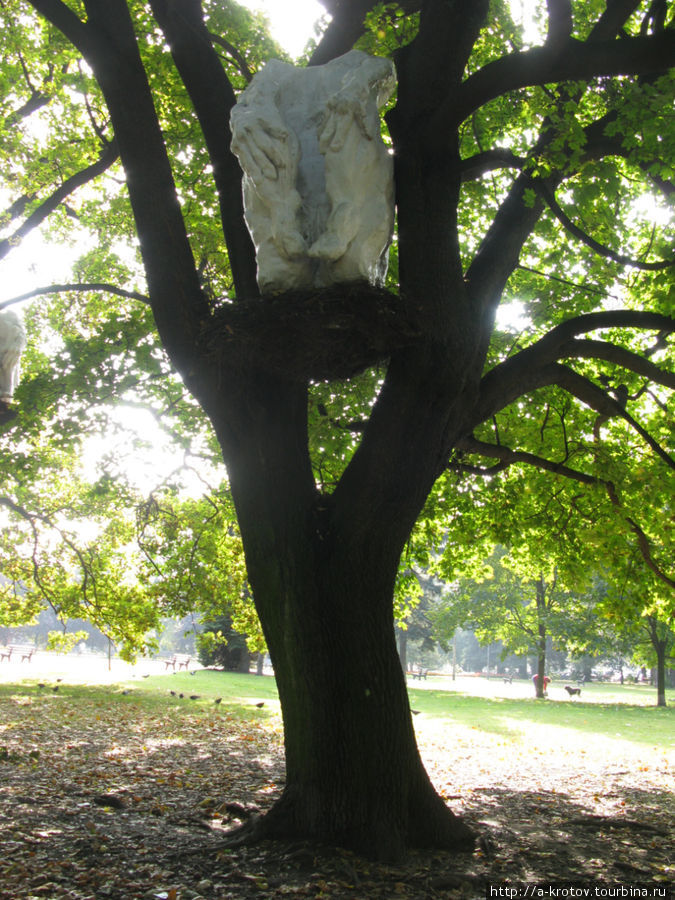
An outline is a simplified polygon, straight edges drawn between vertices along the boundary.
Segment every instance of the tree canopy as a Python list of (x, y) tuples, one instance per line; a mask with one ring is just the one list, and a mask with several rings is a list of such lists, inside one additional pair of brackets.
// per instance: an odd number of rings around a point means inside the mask
[[(399, 86), (382, 125), (394, 156), (397, 226), (385, 288), (350, 283), (306, 295), (258, 296), (254, 250), (243, 217), (240, 168), (230, 149), (229, 114), (238, 94), (267, 59), (279, 53), (256, 19), (229, 0), (4, 0), (2, 7), (2, 256), (40, 223), (60, 243), (87, 238), (69, 283), (49, 287), (27, 318), (32, 345), (14, 419), (3, 426), (3, 505), (36, 532), (39, 481), (64, 468), (82, 433), (96, 423), (113, 427), (101, 406), (120, 401), (148, 404), (186, 445), (218, 446), (223, 455), (249, 581), (278, 682), (286, 732), (287, 790), (254, 836), (300, 834), (337, 840), (384, 858), (396, 857), (407, 844), (454, 846), (472, 838), (435, 793), (419, 760), (393, 634), (394, 586), (403, 555), (443, 546), (446, 572), (465, 569), (495, 537), (512, 546), (538, 541), (552, 555), (563, 541), (566, 559), (581, 572), (591, 557), (639, 559), (640, 584), (672, 613), (673, 390), (673, 253), (668, 205), (673, 193), (672, 74), (675, 52), (672, 4), (659, 0), (551, 0), (531, 4), (531, 18), (519, 23), (506, 1), (325, 2), (331, 19), (302, 62), (317, 66), (355, 47), (394, 58)], [(118, 522), (102, 543), (107, 594), (124, 592), (120, 553), (129, 536)], [(168, 564), (183, 539), (177, 532), (154, 538), (145, 536)], [(80, 513), (91, 517), (111, 481), (101, 474)], [(48, 517), (57, 526), (71, 505), (72, 476)], [(142, 611), (153, 581), (125, 605)], [(498, 521), (489, 522), (494, 494), (502, 496)], [(44, 579), (47, 591), (57, 588), (58, 566)]]

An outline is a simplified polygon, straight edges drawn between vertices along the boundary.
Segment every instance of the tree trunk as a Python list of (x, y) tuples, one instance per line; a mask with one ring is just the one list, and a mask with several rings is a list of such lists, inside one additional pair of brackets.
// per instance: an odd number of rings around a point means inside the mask
[(662, 707), (666, 707), (666, 667), (665, 663), (666, 653), (666, 641), (659, 641), (656, 648), (657, 654), (657, 706)]
[(546, 614), (546, 606), (545, 585), (543, 576), (536, 581), (536, 601), (538, 621), (537, 662), (536, 697), (539, 699), (544, 699), (546, 695), (545, 675), (546, 661), (546, 652), (547, 640), (545, 614)]
[[(264, 834), (294, 836), (332, 840), (379, 859), (397, 860), (406, 846), (455, 846), (470, 840), (470, 832), (448, 809), (435, 792), (420, 761), (412, 725), (406, 686), (389, 618), (367, 609), (366, 600), (372, 602), (373, 586), (358, 586), (360, 573), (352, 571), (341, 586), (333, 573), (324, 595), (304, 598), (304, 614), (293, 616), (284, 634), (269, 638), (284, 715), (287, 780), (283, 798), (268, 816)], [(388, 598), (383, 595), (380, 610), (386, 609)], [(278, 644), (284, 644), (285, 653), (277, 654)]]
[[(248, 575), (276, 677), (284, 722), (286, 785), (282, 798), (255, 827), (255, 836), (311, 838), (338, 843), (382, 860), (398, 860), (407, 846), (457, 846), (472, 842), (471, 831), (449, 810), (433, 788), (421, 763), (413, 729), (404, 674), (398, 657), (393, 622), (393, 594), (401, 551), (419, 508), (410, 505), (409, 516), (375, 515), (375, 503), (361, 500), (377, 483), (368, 467), (366, 481), (353, 477), (347, 496), (325, 495), (316, 489), (307, 448), (305, 387), (259, 374), (234, 394), (241, 400), (224, 413), (218, 409), (218, 397), (206, 398), (227, 462), (246, 558)], [(406, 485), (414, 484), (412, 469)]]
[[(412, 724), (406, 686), (392, 626), (392, 591), (396, 568), (387, 559), (345, 556), (337, 548), (315, 560), (307, 551), (285, 566), (286, 584), (282, 594), (266, 595), (261, 588), (255, 591), (276, 676), (284, 719), (286, 766), (286, 787), (282, 797), (260, 826), (262, 837), (309, 837), (338, 843), (381, 860), (398, 860), (407, 846), (454, 846), (472, 841), (469, 829), (451, 813), (434, 790), (420, 760)], [(256, 564), (248, 564), (252, 579), (256, 579)]]

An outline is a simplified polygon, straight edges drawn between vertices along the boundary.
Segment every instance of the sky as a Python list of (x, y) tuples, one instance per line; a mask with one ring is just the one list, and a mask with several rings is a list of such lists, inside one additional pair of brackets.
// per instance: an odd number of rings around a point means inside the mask
[(257, 11), (262, 11), (269, 19), (272, 33), (275, 39), (288, 51), (291, 56), (296, 57), (302, 52), (307, 41), (313, 34), (313, 27), (315, 23), (325, 12), (324, 8), (315, 0), (239, 0), (241, 4)]

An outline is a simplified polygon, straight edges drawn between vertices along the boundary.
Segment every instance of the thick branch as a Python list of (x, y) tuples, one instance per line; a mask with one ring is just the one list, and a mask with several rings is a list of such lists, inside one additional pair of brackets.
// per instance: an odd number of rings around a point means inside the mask
[(255, 253), (250, 235), (245, 225), (241, 184), (242, 174), (238, 161), (230, 149), (231, 135), (229, 124), (230, 112), (236, 101), (235, 95), (221, 62), (211, 43), (212, 38), (204, 23), (200, 0), (185, 0), (180, 4), (170, 3), (165, 0), (151, 0), (150, 4), (154, 15), (167, 38), (174, 62), (189, 94), (202, 129), (213, 168), (214, 178), (218, 192), (221, 216), (237, 297), (249, 299), (258, 295), (256, 272)]
[(332, 19), (309, 61), (309, 65), (322, 65), (352, 49), (355, 43), (364, 31), (364, 23), (366, 15), (377, 5), (377, 0), (332, 0), (332, 2), (324, 4), (330, 11)]
[(128, 291), (107, 283), (95, 282), (86, 283), (78, 282), (76, 283), (56, 284), (35, 289), (0, 303), (0, 310), (34, 297), (58, 293), (98, 291), (136, 300), (149, 304), (150, 300), (146, 295), (133, 291)]
[(573, 27), (572, 10), (570, 0), (547, 0), (548, 20), (548, 31), (546, 39), (547, 45), (552, 46), (558, 45), (570, 37)]
[(511, 168), (522, 169), (526, 162), (526, 158), (517, 156), (510, 150), (503, 148), (497, 148), (478, 153), (461, 161), (460, 168), (462, 180), (465, 181), (479, 178), (488, 172), (504, 168)]
[(104, 149), (96, 162), (70, 177), (33, 211), (17, 230), (8, 238), (0, 241), (0, 260), (4, 258), (23, 238), (46, 219), (71, 193), (107, 170), (119, 156), (118, 150), (115, 142), (110, 142)]
[(36, 199), (36, 195), (32, 193), (30, 194), (25, 194), (17, 198), (0, 216), (0, 221), (4, 221), (5, 225), (9, 225), (13, 221), (23, 215), (26, 207)]
[(675, 64), (675, 31), (666, 31), (655, 36), (623, 38), (619, 40), (581, 41), (570, 38), (553, 47), (539, 47), (506, 56), (490, 63), (468, 78), (457, 95), (448, 98), (438, 111), (434, 124), (435, 128), (454, 129), (473, 112), (492, 100), (510, 91), (525, 87), (574, 80), (586, 80), (600, 76), (640, 74), (666, 70)]
[[(544, 208), (543, 203), (539, 200), (528, 206), (525, 199), (531, 180), (527, 175), (521, 174), (515, 180), (506, 198), (502, 203), (482, 241), (480, 246), (466, 272), (465, 278), (470, 295), (488, 311), (494, 309), (498, 303), (508, 279), (518, 264), (522, 247), (534, 228)], [(487, 327), (491, 330), (491, 320)]]
[(6, 117), (4, 123), (4, 127), (10, 127), (16, 125), (22, 120), (49, 103), (51, 98), (49, 96), (38, 91), (34, 91), (31, 95), (28, 100)]
[(588, 339), (582, 341), (572, 340), (562, 345), (560, 349), (560, 358), (571, 358), (601, 359), (611, 362), (645, 377), (655, 383), (675, 389), (675, 373), (663, 370), (647, 359), (631, 351), (608, 342)]
[[(128, 189), (146, 272), (153, 313), (163, 342), (174, 364), (193, 387), (198, 372), (194, 353), (203, 325), (209, 314), (208, 305), (202, 291), (179, 203), (164, 139), (156, 113), (147, 77), (140, 55), (129, 8), (125, 0), (84, 0), (88, 21), (86, 27), (87, 42), (78, 45), (92, 69), (106, 100), (125, 172)], [(74, 41), (78, 36), (69, 34), (70, 15), (64, 24), (64, 6), (54, 0), (33, 0), (33, 5)]]
[(606, 328), (625, 328), (661, 331), (665, 333), (675, 333), (675, 319), (656, 313), (637, 311), (607, 311), (587, 314), (573, 318), (559, 325), (534, 344), (494, 367), (482, 380), (480, 399), (477, 409), (477, 421), (485, 421), (501, 409), (513, 402), (521, 395), (551, 382), (541, 380), (541, 368), (566, 356), (560, 349), (578, 335)]

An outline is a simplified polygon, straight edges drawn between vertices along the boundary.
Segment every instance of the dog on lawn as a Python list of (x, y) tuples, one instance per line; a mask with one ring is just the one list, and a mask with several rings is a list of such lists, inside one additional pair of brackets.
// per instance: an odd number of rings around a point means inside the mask
[(576, 688), (566, 685), (564, 689), (565, 689), (570, 697), (576, 695), (580, 697), (581, 693), (581, 688), (578, 687)]

